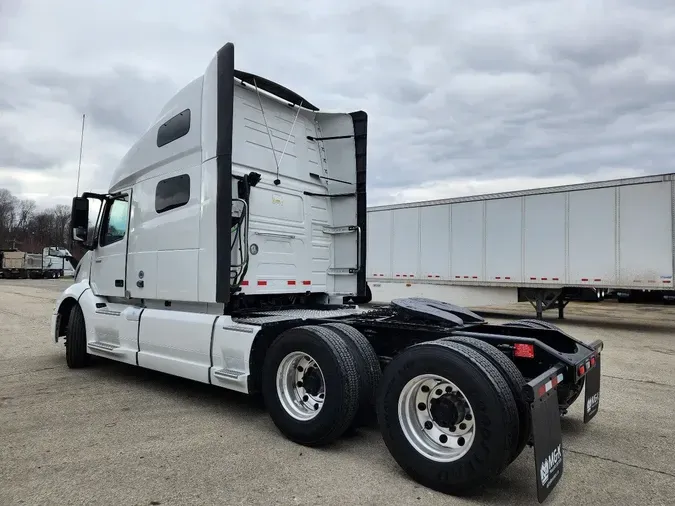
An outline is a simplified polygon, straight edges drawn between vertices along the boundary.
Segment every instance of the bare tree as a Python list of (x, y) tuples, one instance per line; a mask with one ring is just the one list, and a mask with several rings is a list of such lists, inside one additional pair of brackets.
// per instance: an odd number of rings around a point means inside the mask
[(60, 205), (44, 210), (38, 211), (35, 201), (26, 199), (20, 200), (7, 189), (0, 188), (0, 249), (9, 249), (16, 248), (26, 252), (37, 253), (41, 252), (44, 247), (50, 246), (67, 247), (78, 260), (84, 252), (80, 246), (71, 244), (69, 232), (70, 226), (70, 207), (66, 205)]

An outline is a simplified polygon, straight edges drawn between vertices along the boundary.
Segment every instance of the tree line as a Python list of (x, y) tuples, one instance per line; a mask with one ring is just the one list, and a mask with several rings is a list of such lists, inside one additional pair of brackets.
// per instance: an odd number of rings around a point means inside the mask
[(44, 247), (51, 246), (64, 247), (70, 249), (72, 255), (79, 259), (83, 253), (77, 245), (73, 246), (70, 235), (70, 205), (59, 205), (39, 211), (35, 201), (30, 199), (20, 199), (4, 188), (0, 188), (0, 250), (10, 250), (14, 249), (30, 253), (41, 253)]

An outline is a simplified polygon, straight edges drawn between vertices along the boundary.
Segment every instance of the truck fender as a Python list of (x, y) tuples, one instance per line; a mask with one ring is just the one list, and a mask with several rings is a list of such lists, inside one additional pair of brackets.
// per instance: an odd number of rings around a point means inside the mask
[(84, 293), (91, 290), (87, 280), (72, 284), (62, 292), (58, 299), (56, 300), (51, 320), (51, 334), (54, 340), (57, 344), (59, 337), (64, 336), (66, 331), (67, 324), (71, 310), (77, 304)]

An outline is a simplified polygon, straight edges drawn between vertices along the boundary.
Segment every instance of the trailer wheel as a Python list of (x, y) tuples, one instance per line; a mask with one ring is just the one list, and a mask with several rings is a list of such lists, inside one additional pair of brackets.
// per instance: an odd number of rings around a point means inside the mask
[(385, 368), (378, 403), (378, 421), (386, 445), (395, 460), (409, 476), (422, 485), (445, 493), (460, 494), (482, 484), (485, 480), (496, 476), (508, 465), (518, 433), (518, 415), (515, 401), (508, 385), (498, 369), (480, 353), (466, 345), (444, 341), (433, 341), (409, 347), (402, 352)]
[(353, 355), (356, 359), (360, 385), (360, 393), (359, 408), (352, 427), (371, 424), (375, 417), (375, 407), (376, 393), (382, 379), (382, 371), (378, 357), (370, 343), (362, 333), (353, 327), (342, 323), (332, 323), (321, 325), (336, 332), (349, 346)]
[(513, 452), (509, 460), (509, 464), (517, 458), (525, 447), (530, 437), (531, 425), (531, 416), (528, 402), (524, 396), (522, 388), (527, 383), (522, 374), (513, 362), (508, 358), (497, 348), (487, 343), (474, 338), (458, 336), (441, 339), (445, 341), (462, 343), (475, 349), (488, 359), (500, 372), (508, 384), (515, 401), (518, 413), (519, 425), (519, 429), (516, 443), (513, 448)]
[(90, 357), (87, 351), (86, 330), (86, 326), (83, 313), (79, 304), (75, 304), (70, 312), (66, 333), (65, 343), (66, 353), (66, 360), (68, 368), (80, 368), (88, 365)]
[(326, 445), (340, 437), (353, 422), (359, 405), (360, 389), (356, 360), (345, 342), (335, 333), (319, 326), (302, 326), (286, 330), (275, 340), (267, 351), (263, 367), (262, 394), (269, 413), (277, 428), (290, 440), (308, 446)]

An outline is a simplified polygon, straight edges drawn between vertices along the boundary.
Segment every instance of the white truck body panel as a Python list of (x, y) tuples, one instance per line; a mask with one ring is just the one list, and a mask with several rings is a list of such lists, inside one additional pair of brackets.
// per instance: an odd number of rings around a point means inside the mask
[[(394, 288), (387, 288), (386, 293), (376, 289), (393, 284), (552, 288), (596, 286), (606, 288), (673, 290), (673, 276), (675, 268), (675, 174), (662, 175), (444, 200), (374, 207), (368, 208), (368, 249), (367, 276), (373, 291), (374, 300), (387, 299)], [(425, 296), (435, 297), (427, 286), (423, 291)], [(466, 299), (453, 302), (464, 304)]]

